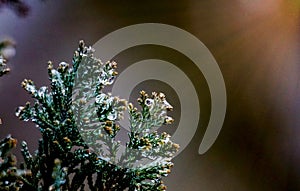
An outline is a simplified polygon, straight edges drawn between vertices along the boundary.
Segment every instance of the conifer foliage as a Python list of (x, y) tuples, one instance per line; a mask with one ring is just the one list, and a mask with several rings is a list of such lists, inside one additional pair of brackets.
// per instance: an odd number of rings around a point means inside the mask
[[(31, 95), (34, 101), (18, 108), (16, 114), (21, 120), (34, 122), (40, 131), (42, 137), (38, 143), (38, 150), (34, 153), (30, 153), (26, 141), (21, 142), (24, 162), (18, 165), (16, 158), (11, 152), (18, 142), (9, 135), (0, 141), (0, 190), (42, 190), (68, 190), (117, 191), (126, 190), (130, 191), (167, 190), (161, 178), (168, 175), (173, 164), (170, 160), (178, 150), (179, 146), (171, 141), (167, 133), (157, 133), (156, 128), (166, 124), (171, 124), (174, 120), (166, 114), (173, 108), (167, 101), (163, 93), (153, 93), (149, 95), (142, 90), (138, 101), (140, 109), (127, 102), (104, 91), (104, 87), (112, 84), (117, 75), (115, 62), (110, 62), (103, 63), (93, 56), (93, 48), (85, 46), (84, 42), (80, 40), (79, 47), (75, 52), (71, 65), (62, 61), (56, 69), (52, 62), (48, 62), (48, 70), (50, 85), (37, 88), (33, 81), (25, 79), (22, 83), (22, 87)], [(123, 116), (124, 112), (129, 112), (130, 129), (127, 143), (122, 143), (115, 138), (120, 130), (118, 122)], [(0, 58), (1, 76), (8, 71), (5, 67), (4, 59)]]

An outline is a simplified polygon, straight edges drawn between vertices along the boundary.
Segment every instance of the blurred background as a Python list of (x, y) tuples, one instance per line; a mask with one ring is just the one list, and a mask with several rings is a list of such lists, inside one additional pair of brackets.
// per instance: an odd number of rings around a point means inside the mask
[[(200, 121), (197, 131), (189, 145), (173, 160), (175, 165), (169, 177), (165, 181), (170, 191), (195, 190), (216, 191), (223, 190), (234, 191), (238, 190), (249, 191), (293, 191), (300, 190), (300, 43), (300, 0), (234, 0), (230, 1), (214, 0), (141, 1), (63, 0), (23, 0), (27, 7), (15, 8), (11, 6), (0, 6), (0, 40), (13, 39), (16, 44), (16, 55), (10, 59), (8, 64), (12, 72), (0, 79), (0, 116), (3, 123), (0, 127), (1, 138), (10, 133), (20, 141), (25, 140), (29, 142), (29, 146), (32, 151), (36, 150), (37, 141), (40, 137), (38, 129), (32, 123), (19, 121), (14, 113), (17, 107), (24, 104), (30, 97), (19, 85), (24, 78), (33, 80), (37, 86), (48, 85), (47, 61), (51, 60), (57, 64), (62, 61), (70, 62), (79, 40), (83, 39), (87, 44), (92, 45), (109, 33), (126, 26), (141, 23), (162, 23), (175, 26), (191, 33), (204, 43), (216, 60), (223, 75), (227, 93), (227, 110), (223, 127), (214, 145), (203, 156), (197, 153), (209, 120), (211, 108), (209, 89), (201, 71), (184, 55), (172, 49), (160, 46), (148, 45), (133, 47), (118, 54), (114, 59), (118, 64), (119, 73), (135, 62), (146, 59), (158, 59), (165, 60), (179, 67), (190, 79), (197, 92), (201, 109)], [(173, 88), (166, 83), (156, 80), (147, 80), (134, 87), (130, 99), (134, 100), (141, 89), (149, 91), (164, 91), (175, 112), (169, 113), (176, 119), (180, 119), (180, 100)], [(176, 130), (177, 120), (174, 125), (163, 130), (172, 133)]]

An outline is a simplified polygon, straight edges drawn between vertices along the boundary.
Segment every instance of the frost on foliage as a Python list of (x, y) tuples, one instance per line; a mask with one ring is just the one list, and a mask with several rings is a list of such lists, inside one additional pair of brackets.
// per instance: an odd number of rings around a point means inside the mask
[(17, 161), (15, 156), (11, 152), (12, 149), (16, 147), (17, 141), (9, 135), (5, 138), (1, 140), (0, 141), (0, 190), (3, 191), (12, 191), (21, 189), (26, 183), (26, 181), (24, 177), (30, 176), (31, 175), (31, 171), (23, 168), (17, 168)]
[[(7, 74), (10, 70), (6, 65), (7, 60), (8, 60), (15, 55), (16, 50), (15, 49), (15, 42), (13, 40), (9, 39), (5, 39), (0, 42), (0, 77), (4, 75), (5, 74)], [(1, 8), (1, 4), (0, 2), (0, 6)]]
[[(174, 120), (166, 114), (172, 107), (162, 93), (152, 93), (150, 97), (143, 90), (138, 101), (142, 109), (139, 110), (131, 104), (104, 91), (104, 87), (112, 84), (117, 74), (115, 62), (108, 62), (104, 63), (98, 59), (93, 57), (93, 49), (84, 45), (81, 40), (72, 60), (72, 64), (61, 62), (56, 70), (52, 63), (48, 62), (48, 71), (50, 83), (50, 87), (37, 88), (32, 80), (23, 80), (22, 87), (34, 98), (34, 102), (18, 108), (16, 115), (23, 121), (33, 121), (40, 130), (42, 137), (39, 143), (38, 149), (33, 155), (29, 152), (26, 142), (22, 142), (22, 152), (25, 162), (22, 168), (30, 171), (30, 175), (22, 176), (24, 185), (19, 190), (82, 190), (86, 189), (93, 190), (127, 190), (132, 191), (145, 190), (167, 190), (162, 181), (162, 177), (167, 176), (173, 164), (169, 161), (178, 149), (178, 145), (172, 142), (168, 133), (158, 134), (155, 129), (164, 124), (171, 124)], [(115, 139), (120, 129), (118, 123), (126, 109), (128, 109), (131, 125), (127, 143), (121, 143)], [(143, 165), (134, 164), (139, 161), (150, 160)]]
[[(78, 74), (75, 85), (75, 98), (73, 104), (75, 117), (77, 122), (81, 128), (79, 129), (83, 138), (92, 149), (95, 152), (103, 159), (116, 165), (126, 168), (134, 168), (144, 166), (153, 166), (169, 161), (178, 149), (178, 145), (173, 143), (170, 139), (170, 135), (165, 133), (159, 134), (154, 130), (165, 124), (171, 124), (173, 120), (166, 112), (172, 110), (172, 106), (167, 101), (163, 93), (157, 93), (153, 92), (149, 97), (143, 90), (138, 100), (142, 111), (138, 111), (131, 103), (129, 104), (124, 100), (102, 91), (104, 86), (112, 84), (117, 72), (115, 71), (116, 67), (116, 63), (112, 62), (102, 63), (101, 60), (94, 58), (92, 54), (94, 50), (90, 49), (90, 54), (83, 57), (82, 62), (78, 69)], [(123, 112), (127, 107), (130, 114), (131, 131), (129, 133), (129, 141), (126, 143), (121, 143), (114, 139), (120, 128), (116, 122), (123, 117)]]
[(10, 70), (10, 69), (6, 67), (6, 60), (2, 57), (4, 56), (0, 55), (0, 77), (9, 72)]
[(166, 133), (159, 134), (156, 130), (159, 127), (165, 124), (171, 124), (174, 120), (169, 116), (167, 115), (167, 111), (172, 110), (172, 106), (167, 102), (163, 93), (155, 93), (154, 91), (150, 97), (145, 91), (141, 91), (138, 101), (141, 109), (139, 110), (130, 103), (127, 105), (130, 118), (130, 131), (128, 134), (129, 140), (126, 144), (126, 148), (118, 148), (124, 152), (120, 152), (118, 160), (116, 164), (127, 168), (140, 169), (145, 169), (155, 167), (161, 165), (163, 166), (167, 164), (171, 165), (170, 161), (179, 148), (177, 144), (173, 143), (170, 138), (171, 136)]

